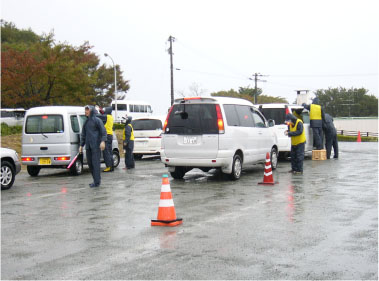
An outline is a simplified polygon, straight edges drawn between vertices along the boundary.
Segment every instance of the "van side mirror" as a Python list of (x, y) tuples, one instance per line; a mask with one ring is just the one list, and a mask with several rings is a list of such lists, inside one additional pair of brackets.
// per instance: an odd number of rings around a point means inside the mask
[(273, 119), (269, 119), (268, 122), (269, 127), (274, 127), (275, 125), (275, 121)]

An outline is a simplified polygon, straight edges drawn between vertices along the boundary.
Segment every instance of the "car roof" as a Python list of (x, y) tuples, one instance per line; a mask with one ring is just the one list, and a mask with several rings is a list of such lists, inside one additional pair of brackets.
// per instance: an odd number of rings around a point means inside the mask
[(213, 96), (211, 97), (193, 97), (185, 98), (175, 99), (175, 104), (179, 104), (183, 102), (184, 101), (187, 103), (204, 103), (208, 102), (215, 103), (226, 104), (245, 105), (257, 107), (257, 105), (255, 105), (249, 101), (244, 99), (229, 97), (217, 97)]
[(84, 107), (78, 106), (43, 106), (41, 107), (37, 107), (31, 108), (27, 111), (26, 115), (31, 115), (50, 114), (55, 114), (74, 113), (83, 113), (85, 112)]
[(268, 104), (260, 104), (257, 106), (264, 108), (285, 108), (285, 106), (288, 106), (292, 108), (303, 108), (303, 106), (294, 104), (280, 103), (272, 103)]
[(166, 118), (166, 116), (162, 116), (164, 115), (160, 116), (145, 116), (133, 118), (132, 121), (141, 120), (160, 120), (164, 122)]

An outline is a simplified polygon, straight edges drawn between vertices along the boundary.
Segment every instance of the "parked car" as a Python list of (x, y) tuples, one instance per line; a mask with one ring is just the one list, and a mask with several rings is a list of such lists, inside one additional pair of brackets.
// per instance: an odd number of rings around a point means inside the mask
[[(27, 111), (24, 122), (22, 136), (22, 164), (27, 165), (27, 170), (30, 176), (37, 176), (42, 168), (66, 168), (78, 152), (80, 143), (80, 135), (82, 127), (87, 118), (85, 115), (84, 107), (64, 106), (46, 106), (32, 108)], [(87, 164), (85, 148), (83, 148), (83, 155), (76, 160), (75, 165), (71, 166), (70, 170), (73, 175), (78, 175), (82, 173), (83, 164)], [(114, 167), (118, 167), (120, 160), (120, 156), (118, 146), (118, 142), (114, 133), (113, 138), (112, 149), (113, 153)], [(101, 156), (102, 161), (103, 163), (103, 156)]]
[(134, 143), (134, 151), (133, 151), (135, 159), (141, 159), (145, 155), (159, 155), (161, 150), (161, 137), (163, 125), (165, 117), (161, 116), (152, 116), (148, 117), (143, 117), (137, 118), (132, 120), (132, 124), (135, 138)]
[(310, 128), (310, 123), (309, 112), (304, 107), (300, 105), (280, 104), (263, 104), (259, 105), (259, 109), (267, 119), (271, 119), (274, 120), (275, 124), (273, 128), (277, 137), (277, 143), (280, 154), (279, 153), (280, 158), (284, 158), (288, 156), (291, 150), (291, 138), (287, 136), (284, 132), (289, 129), (285, 122), (285, 117), (287, 113), (293, 113), (296, 111), (300, 113), (302, 121), (303, 121), (306, 139), (305, 150), (306, 153), (311, 153), (313, 148), (313, 136), (312, 131)]
[(221, 97), (194, 97), (177, 99), (171, 108), (163, 128), (161, 160), (168, 168), (172, 176), (176, 179), (181, 179), (187, 171), (197, 168), (207, 171), (213, 168), (219, 168), (224, 173), (229, 175), (235, 181), (240, 178), (243, 165), (261, 163), (265, 163), (267, 151), (271, 156), (271, 165), (274, 170), (277, 165), (278, 149), (274, 132), (269, 127), (269, 123), (259, 111), (251, 102), (242, 99)]
[(2, 190), (9, 189), (11, 188), (15, 180), (16, 175), (20, 172), (21, 168), (21, 163), (20, 163), (18, 155), (16, 151), (11, 149), (5, 148), (0, 148), (1, 166), (1, 188)]

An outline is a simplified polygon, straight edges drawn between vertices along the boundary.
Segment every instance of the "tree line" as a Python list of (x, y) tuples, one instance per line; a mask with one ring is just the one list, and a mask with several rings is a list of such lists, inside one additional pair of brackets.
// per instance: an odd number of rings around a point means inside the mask
[[(11, 108), (22, 107), (26, 109), (37, 106), (50, 105), (72, 105), (95, 104), (105, 106), (110, 104), (114, 96), (114, 71), (113, 66), (108, 67), (104, 64), (100, 64), (100, 59), (95, 53), (91, 51), (93, 47), (86, 42), (79, 46), (75, 46), (55, 41), (53, 33), (38, 35), (30, 29), (26, 30), (19, 29), (12, 23), (1, 20), (1, 84), (2, 91), (1, 100), (3, 108), (9, 107)], [(123, 78), (120, 66), (116, 64), (117, 80), (117, 86), (119, 99), (123, 99), (130, 87), (129, 82)]]

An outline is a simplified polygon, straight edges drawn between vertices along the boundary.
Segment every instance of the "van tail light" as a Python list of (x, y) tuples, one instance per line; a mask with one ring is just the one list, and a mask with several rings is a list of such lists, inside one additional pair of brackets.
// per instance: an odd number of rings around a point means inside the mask
[(168, 122), (168, 120), (173, 109), (173, 105), (172, 105), (167, 116), (163, 126), (163, 130), (162, 128), (163, 134), (165, 132)]
[(148, 138), (152, 139), (159, 139), (162, 137), (160, 136), (152, 136)]
[(292, 112), (290, 108), (286, 105), (285, 108), (285, 114), (287, 115), (288, 114), (292, 114)]
[(22, 162), (30, 162), (35, 160), (34, 157), (22, 157)]
[(57, 161), (66, 161), (70, 160), (70, 157), (65, 157), (67, 156), (63, 157), (54, 157), (54, 160)]
[(202, 98), (200, 97), (185, 97), (184, 100), (199, 100)]
[(223, 118), (221, 110), (220, 105), (216, 104), (215, 107), (216, 105), (217, 118), (217, 122), (219, 133), (220, 134), (221, 134), (225, 133), (224, 124)]

